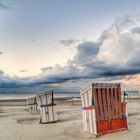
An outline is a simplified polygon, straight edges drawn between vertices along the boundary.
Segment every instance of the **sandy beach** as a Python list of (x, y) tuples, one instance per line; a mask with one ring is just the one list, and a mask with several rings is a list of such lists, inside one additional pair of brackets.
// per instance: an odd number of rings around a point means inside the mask
[[(0, 140), (53, 140), (91, 140), (96, 139), (93, 135), (87, 133), (83, 131), (82, 122), (81, 103), (77, 101), (76, 101), (73, 106), (69, 101), (68, 103), (64, 102), (60, 104), (61, 103), (57, 103), (57, 108), (59, 119), (60, 120), (56, 123), (46, 124), (39, 124), (39, 113), (33, 114), (29, 114), (27, 110), (27, 106), (19, 106), (19, 104), (14, 106), (15, 105), (9, 106), (1, 106), (0, 109)], [(139, 109), (140, 103), (139, 99), (138, 101), (132, 101), (127, 103), (129, 118), (129, 130), (112, 133), (101, 136), (97, 138), (97, 139), (102, 140), (134, 140), (139, 140), (140, 138), (140, 111)]]

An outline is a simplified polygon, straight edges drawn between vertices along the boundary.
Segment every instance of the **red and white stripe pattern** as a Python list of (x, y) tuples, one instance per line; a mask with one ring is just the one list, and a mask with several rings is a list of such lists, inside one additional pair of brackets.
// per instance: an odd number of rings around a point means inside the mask
[(82, 108), (83, 119), (83, 123), (84, 131), (88, 131), (86, 132), (94, 134), (96, 135), (97, 134), (96, 121), (95, 108), (93, 104), (92, 106), (92, 91), (93, 93), (92, 89), (92, 85), (89, 85), (88, 87), (82, 90), (81, 91), (81, 95), (83, 110)]
[[(122, 107), (124, 106), (122, 102), (121, 101), (121, 89), (120, 84), (116, 83), (93, 83), (81, 90), (82, 108), (83, 120), (83, 124), (84, 130), (88, 132), (96, 135), (100, 132), (103, 131), (103, 133), (106, 131), (110, 131), (121, 128), (127, 128), (128, 124), (126, 126), (126, 122), (128, 123), (127, 118), (124, 117), (127, 116), (125, 112), (124, 114)], [(117, 122), (118, 124), (118, 126), (120, 125), (120, 127), (116, 127), (116, 126), (113, 124)]]

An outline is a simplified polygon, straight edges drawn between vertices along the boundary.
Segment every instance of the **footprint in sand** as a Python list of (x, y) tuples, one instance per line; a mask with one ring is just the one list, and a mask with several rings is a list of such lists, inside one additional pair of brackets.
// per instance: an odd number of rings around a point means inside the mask
[(16, 119), (17, 121), (17, 123), (24, 124), (38, 124), (39, 120), (38, 118), (21, 118), (23, 119), (19, 118), (21, 119)]

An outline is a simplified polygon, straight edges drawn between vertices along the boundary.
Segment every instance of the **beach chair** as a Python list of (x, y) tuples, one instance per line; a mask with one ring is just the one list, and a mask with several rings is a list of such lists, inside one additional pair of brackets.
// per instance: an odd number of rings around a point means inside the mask
[(50, 123), (59, 121), (58, 120), (58, 118), (56, 108), (56, 104), (54, 104), (53, 92), (52, 90), (50, 91), (45, 91), (38, 94), (37, 94), (36, 98), (37, 96), (37, 101), (39, 105), (40, 111), (40, 122), (41, 124), (46, 123)]
[(37, 112), (38, 110), (37, 106), (37, 102), (36, 97), (31, 97), (27, 99), (28, 110), (30, 114), (31, 113), (32, 114)]
[(83, 126), (85, 131), (92, 134), (95, 134), (96, 136), (104, 134), (111, 132), (115, 132), (120, 130), (124, 130), (128, 129), (128, 117), (126, 108), (126, 104), (122, 102), (121, 95), (121, 89), (120, 84), (114, 83), (93, 83), (81, 90), (82, 107), (83, 121)]

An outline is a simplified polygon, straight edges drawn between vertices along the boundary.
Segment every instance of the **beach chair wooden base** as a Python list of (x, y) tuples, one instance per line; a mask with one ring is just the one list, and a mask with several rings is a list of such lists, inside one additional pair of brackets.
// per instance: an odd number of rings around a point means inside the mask
[(103, 132), (98, 134), (98, 137), (102, 135), (105, 135), (111, 133), (117, 132), (121, 131), (128, 130), (127, 128), (120, 128), (122, 129), (112, 130), (114, 131)]

